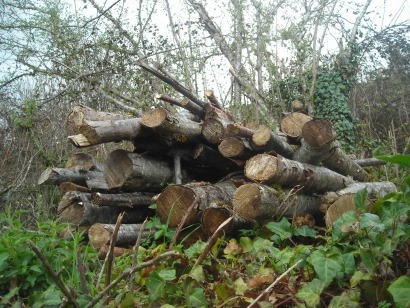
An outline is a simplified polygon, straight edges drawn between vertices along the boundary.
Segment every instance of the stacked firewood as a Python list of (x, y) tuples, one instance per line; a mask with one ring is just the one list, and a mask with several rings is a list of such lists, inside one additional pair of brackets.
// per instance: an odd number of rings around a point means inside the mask
[[(224, 110), (211, 91), (205, 91), (209, 103), (186, 99), (179, 101), (165, 95), (157, 95), (164, 105), (148, 111), (140, 118), (98, 111), (84, 106), (75, 106), (68, 116), (69, 140), (74, 146), (81, 148), (109, 142), (131, 141), (134, 147), (133, 151), (117, 149), (108, 154), (103, 163), (97, 162), (91, 155), (79, 153), (68, 160), (65, 168), (48, 168), (40, 177), (38, 183), (44, 185), (59, 185), (62, 197), (57, 210), (61, 218), (76, 227), (86, 227), (91, 244), (100, 249), (105, 249), (114, 231), (114, 225), (120, 212), (124, 214), (117, 241), (118, 246), (126, 247), (135, 244), (138, 233), (151, 234), (151, 230), (141, 230), (141, 223), (156, 212), (148, 207), (155, 202), (157, 217), (171, 228), (200, 224), (205, 235), (210, 237), (224, 221), (224, 232), (231, 232), (240, 228), (251, 228), (258, 224), (286, 217), (291, 219), (296, 224), (307, 224), (312, 226), (320, 222), (330, 226), (343, 212), (355, 209), (354, 195), (366, 187), (370, 198), (375, 198), (396, 190), (394, 184), (387, 182), (370, 182), (369, 174), (361, 166), (381, 163), (376, 160), (353, 160), (340, 149), (332, 125), (324, 119), (314, 119), (301, 112), (288, 113), (282, 120), (279, 132), (264, 125), (254, 129), (243, 126)], [(174, 106), (166, 108), (166, 102)]]

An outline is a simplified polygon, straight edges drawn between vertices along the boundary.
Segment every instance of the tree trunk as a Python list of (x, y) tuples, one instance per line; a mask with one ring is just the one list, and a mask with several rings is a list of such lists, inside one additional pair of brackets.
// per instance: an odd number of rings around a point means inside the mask
[(67, 192), (62, 198), (58, 207), (58, 213), (62, 219), (62, 220), (70, 223), (74, 226), (90, 226), (96, 223), (115, 223), (119, 214), (125, 212), (123, 223), (137, 223), (141, 222), (148, 217), (152, 215), (152, 210), (145, 208), (133, 208), (105, 207), (107, 206), (99, 207), (95, 206), (90, 202), (91, 194), (73, 191), (75, 192)]
[(291, 146), (280, 137), (269, 129), (269, 128), (265, 126), (261, 126), (257, 129), (256, 129), (252, 137), (252, 146), (255, 150), (274, 151), (279, 154), (287, 158), (292, 158), (293, 154), (293, 150)]
[(286, 159), (280, 156), (276, 157), (266, 154), (258, 154), (247, 161), (245, 167), (245, 175), (251, 180), (265, 184), (277, 184), (286, 187), (293, 187), (300, 186), (306, 192), (318, 193), (339, 190), (353, 183), (353, 180), (330, 170), (326, 168), (301, 163), (291, 160)]
[(365, 170), (356, 163), (342, 151), (335, 140), (335, 134), (329, 121), (324, 119), (315, 119), (308, 122), (303, 127), (302, 132), (305, 143), (302, 143), (302, 146), (298, 153), (295, 155), (294, 159), (299, 161), (314, 164), (320, 162), (328, 168), (343, 175), (350, 176), (355, 180), (365, 182), (369, 180), (369, 176)]
[(302, 137), (302, 129), (305, 124), (306, 123), (311, 120), (313, 118), (303, 113), (298, 112), (294, 112), (285, 116), (281, 121), (281, 131), (285, 133), (291, 140), (296, 140)]
[(110, 194), (96, 193), (92, 193), (91, 197), (91, 201), (94, 205), (99, 206), (125, 207), (144, 207), (148, 206), (152, 204), (151, 200), (154, 194), (146, 193), (128, 193)]
[(315, 216), (320, 214), (318, 198), (311, 196), (297, 194), (291, 190), (279, 191), (267, 186), (260, 184), (252, 183), (242, 185), (235, 191), (232, 202), (234, 215), (237, 215), (247, 221), (257, 221), (261, 222), (265, 220), (275, 219), (279, 219), (282, 217), (292, 218), (308, 214)]
[[(115, 224), (108, 224), (96, 223), (91, 226), (88, 230), (88, 234), (89, 240), (92, 246), (97, 249), (109, 244), (115, 229)], [(123, 247), (127, 247), (135, 245), (138, 235), (141, 231), (142, 224), (122, 224), (119, 229), (116, 242), (116, 246)], [(152, 235), (154, 231), (146, 228), (142, 232), (142, 238), (146, 238)]]
[(96, 171), (87, 171), (76, 169), (52, 168), (47, 168), (40, 176), (37, 183), (39, 185), (59, 185), (64, 182), (71, 182), (83, 186), (87, 186), (87, 180), (97, 178), (103, 178), (103, 173)]
[(155, 132), (160, 135), (180, 143), (185, 143), (189, 142), (194, 143), (199, 143), (201, 140), (201, 125), (198, 123), (187, 119), (176, 114), (171, 114), (169, 111), (162, 107), (158, 107), (144, 114), (142, 118), (142, 124), (147, 127), (154, 129)]
[(218, 149), (219, 151), (224, 157), (229, 158), (236, 159), (245, 160), (251, 157), (256, 154), (251, 148), (248, 141), (247, 140), (234, 137), (229, 137), (227, 138), (226, 138), (219, 144)]
[(157, 200), (157, 213), (162, 223), (168, 223), (170, 227), (177, 227), (180, 222), (193, 202), (196, 204), (192, 211), (188, 216), (185, 222), (185, 225), (189, 225), (199, 221), (202, 212), (213, 204), (217, 204), (221, 202), (225, 203), (229, 203), (232, 197), (236, 187), (230, 180), (212, 185), (208, 183), (193, 183), (182, 185), (170, 185), (160, 194)]
[(168, 184), (172, 182), (173, 178), (173, 170), (168, 163), (151, 158), (145, 157), (139, 154), (125, 151), (126, 150), (118, 149), (110, 153), (106, 158), (104, 175), (110, 189), (114, 188), (118, 188), (124, 191), (130, 192), (147, 191), (157, 192), (163, 189)]

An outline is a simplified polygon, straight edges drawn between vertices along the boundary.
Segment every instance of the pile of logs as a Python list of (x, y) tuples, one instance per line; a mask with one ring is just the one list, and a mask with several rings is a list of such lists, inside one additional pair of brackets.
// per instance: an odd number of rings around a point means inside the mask
[[(206, 91), (208, 103), (186, 99), (180, 101), (165, 95), (156, 95), (163, 105), (143, 114), (140, 118), (98, 111), (81, 105), (74, 107), (68, 116), (69, 142), (80, 148), (111, 142), (131, 141), (134, 148), (133, 152), (117, 149), (108, 154), (104, 162), (98, 162), (88, 154), (80, 153), (70, 158), (64, 168), (50, 168), (44, 171), (37, 182), (42, 185), (58, 185), (62, 195), (58, 210), (61, 219), (70, 223), (75, 227), (86, 229), (91, 243), (98, 249), (105, 249), (114, 231), (114, 225), (120, 213), (125, 213), (119, 230), (117, 244), (125, 248), (134, 244), (141, 229), (141, 223), (155, 213), (149, 206), (156, 203), (156, 213), (162, 223), (172, 228), (196, 224), (201, 226), (205, 236), (211, 236), (225, 220), (231, 218), (224, 228), (227, 233), (242, 228), (252, 228), (258, 224), (287, 217), (295, 223), (312, 225), (321, 223), (330, 226), (344, 212), (355, 209), (354, 195), (366, 187), (370, 198), (379, 197), (396, 190), (394, 184), (387, 182), (370, 182), (370, 176), (362, 167), (384, 163), (375, 159), (353, 160), (340, 149), (332, 125), (326, 120), (312, 118), (301, 112), (288, 113), (282, 120), (280, 130), (273, 130), (266, 126), (250, 129), (240, 124), (223, 108), (211, 91)], [(147, 237), (153, 230), (142, 230)], [(173, 105), (166, 108), (166, 103)]]

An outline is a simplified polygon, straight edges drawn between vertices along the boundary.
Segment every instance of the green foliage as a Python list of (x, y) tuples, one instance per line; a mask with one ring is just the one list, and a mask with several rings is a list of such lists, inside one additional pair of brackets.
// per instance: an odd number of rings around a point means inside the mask
[(37, 104), (36, 100), (32, 99), (27, 99), (23, 102), (22, 111), (19, 113), (15, 113), (13, 117), (14, 126), (15, 125), (24, 129), (30, 130), (35, 124), (36, 119), (35, 119), (37, 108)]

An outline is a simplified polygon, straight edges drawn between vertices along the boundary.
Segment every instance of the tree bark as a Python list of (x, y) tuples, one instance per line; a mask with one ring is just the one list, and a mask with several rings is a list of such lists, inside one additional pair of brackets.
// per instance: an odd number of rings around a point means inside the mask
[(87, 186), (87, 180), (97, 178), (103, 178), (103, 173), (96, 171), (86, 171), (79, 169), (52, 168), (47, 168), (40, 176), (37, 183), (39, 185), (59, 185), (64, 182), (71, 182), (83, 186)]
[(175, 99), (164, 94), (157, 94), (155, 97), (160, 100), (167, 102), (173, 105), (178, 106), (187, 110), (198, 117), (200, 119), (204, 119), (205, 115), (205, 112), (202, 107), (194, 103), (188, 99), (186, 98), (181, 101), (179, 101)]
[(97, 171), (102, 172), (104, 168), (103, 164), (95, 160), (91, 155), (84, 153), (76, 153), (68, 159), (66, 163), (65, 168), (75, 168), (87, 171)]
[(386, 161), (375, 158), (366, 158), (362, 159), (356, 159), (353, 161), (357, 164), (362, 167), (377, 166), (381, 166), (386, 165)]
[(74, 192), (67, 192), (62, 198), (58, 207), (58, 213), (62, 220), (70, 223), (74, 226), (90, 226), (96, 223), (107, 223), (111, 224), (116, 222), (117, 218), (120, 213), (125, 212), (123, 223), (137, 223), (141, 222), (148, 217), (152, 215), (153, 210), (146, 208), (133, 208), (105, 207), (107, 206), (99, 207), (95, 206), (90, 202), (91, 194), (72, 191)]
[(158, 107), (144, 114), (142, 118), (142, 124), (147, 127), (151, 128), (158, 134), (164, 137), (175, 141), (181, 143), (199, 143), (201, 140), (201, 125), (198, 123), (187, 119), (176, 114), (172, 114), (169, 111), (162, 107)]
[(229, 137), (227, 138), (226, 138), (219, 144), (218, 149), (219, 151), (224, 157), (229, 158), (236, 159), (245, 160), (251, 157), (256, 154), (256, 152), (252, 150), (247, 140), (234, 137)]
[(228, 159), (219, 152), (203, 144), (198, 144), (193, 148), (192, 153), (192, 157), (196, 160), (208, 165), (211, 169), (215, 170), (215, 169), (225, 174), (233, 172), (239, 170), (244, 164), (239, 163), (236, 159), (236, 161)]
[(212, 105), (213, 106), (221, 110), (224, 110), (221, 104), (217, 99), (214, 94), (212, 90), (211, 91), (210, 89), (205, 91), (205, 95), (209, 101)]
[(281, 131), (285, 133), (291, 140), (296, 140), (302, 137), (302, 129), (305, 124), (306, 123), (311, 120), (313, 118), (303, 113), (297, 112), (292, 112), (284, 117), (281, 121)]
[(300, 186), (304, 192), (309, 192), (316, 193), (340, 190), (353, 183), (353, 180), (330, 170), (326, 168), (301, 163), (281, 157), (281, 156), (276, 157), (266, 154), (258, 154), (247, 161), (245, 167), (245, 175), (251, 180), (265, 184), (277, 184), (286, 187), (293, 187)]
[(76, 191), (90, 193), (92, 192), (90, 188), (83, 186), (70, 182), (64, 182), (59, 185), (59, 190), (61, 195), (63, 195), (67, 192), (72, 191)]
[(247, 221), (257, 221), (261, 222), (265, 220), (275, 219), (279, 219), (282, 217), (292, 218), (307, 214), (311, 214), (314, 216), (321, 214), (318, 207), (319, 203), (317, 197), (297, 194), (291, 190), (279, 191), (273, 188), (260, 184), (252, 183), (242, 185), (235, 191), (232, 202), (234, 215), (236, 215)]
[(211, 204), (218, 204), (218, 202), (229, 203), (232, 197), (236, 187), (230, 180), (212, 185), (208, 183), (193, 183), (182, 185), (170, 185), (160, 194), (157, 200), (157, 213), (162, 223), (168, 223), (169, 227), (177, 227), (178, 225), (193, 202), (197, 203), (192, 212), (188, 216), (184, 225), (189, 225), (199, 221), (202, 213), (205, 209), (211, 206)]
[(315, 119), (305, 124), (302, 130), (304, 140), (301, 147), (295, 155), (294, 159), (303, 162), (314, 164), (321, 163), (328, 168), (343, 175), (350, 176), (355, 180), (364, 182), (369, 181), (369, 177), (368, 173), (341, 150), (336, 141), (334, 141), (336, 136), (329, 121), (324, 119)]
[(112, 152), (107, 156), (105, 164), (104, 176), (110, 189), (114, 188), (118, 188), (124, 191), (130, 192), (147, 191), (157, 192), (163, 189), (168, 184), (172, 182), (173, 178), (173, 170), (167, 162), (161, 161), (156, 159), (145, 157), (139, 154), (125, 151), (126, 150), (118, 149)]
[(248, 128), (237, 123), (227, 124), (227, 131), (229, 136), (236, 137), (248, 138), (248, 139), (252, 138), (253, 135), (255, 131), (256, 130)]
[(110, 194), (96, 193), (92, 193), (91, 197), (91, 201), (94, 205), (99, 206), (125, 207), (146, 207), (152, 204), (151, 198), (152, 200), (153, 194), (151, 193), (128, 193)]
[[(108, 224), (96, 223), (91, 226), (88, 230), (88, 234), (89, 240), (92, 246), (97, 249), (109, 244), (115, 228), (115, 224)], [(116, 246), (123, 247), (127, 247), (131, 246), (135, 244), (142, 226), (142, 224), (122, 224), (117, 235)], [(153, 234), (153, 230), (147, 228), (142, 231), (142, 237), (147, 238)]]
[(255, 150), (274, 151), (279, 154), (287, 158), (292, 158), (293, 154), (293, 150), (291, 146), (268, 128), (265, 126), (261, 126), (257, 129), (256, 129), (252, 137), (252, 146)]

